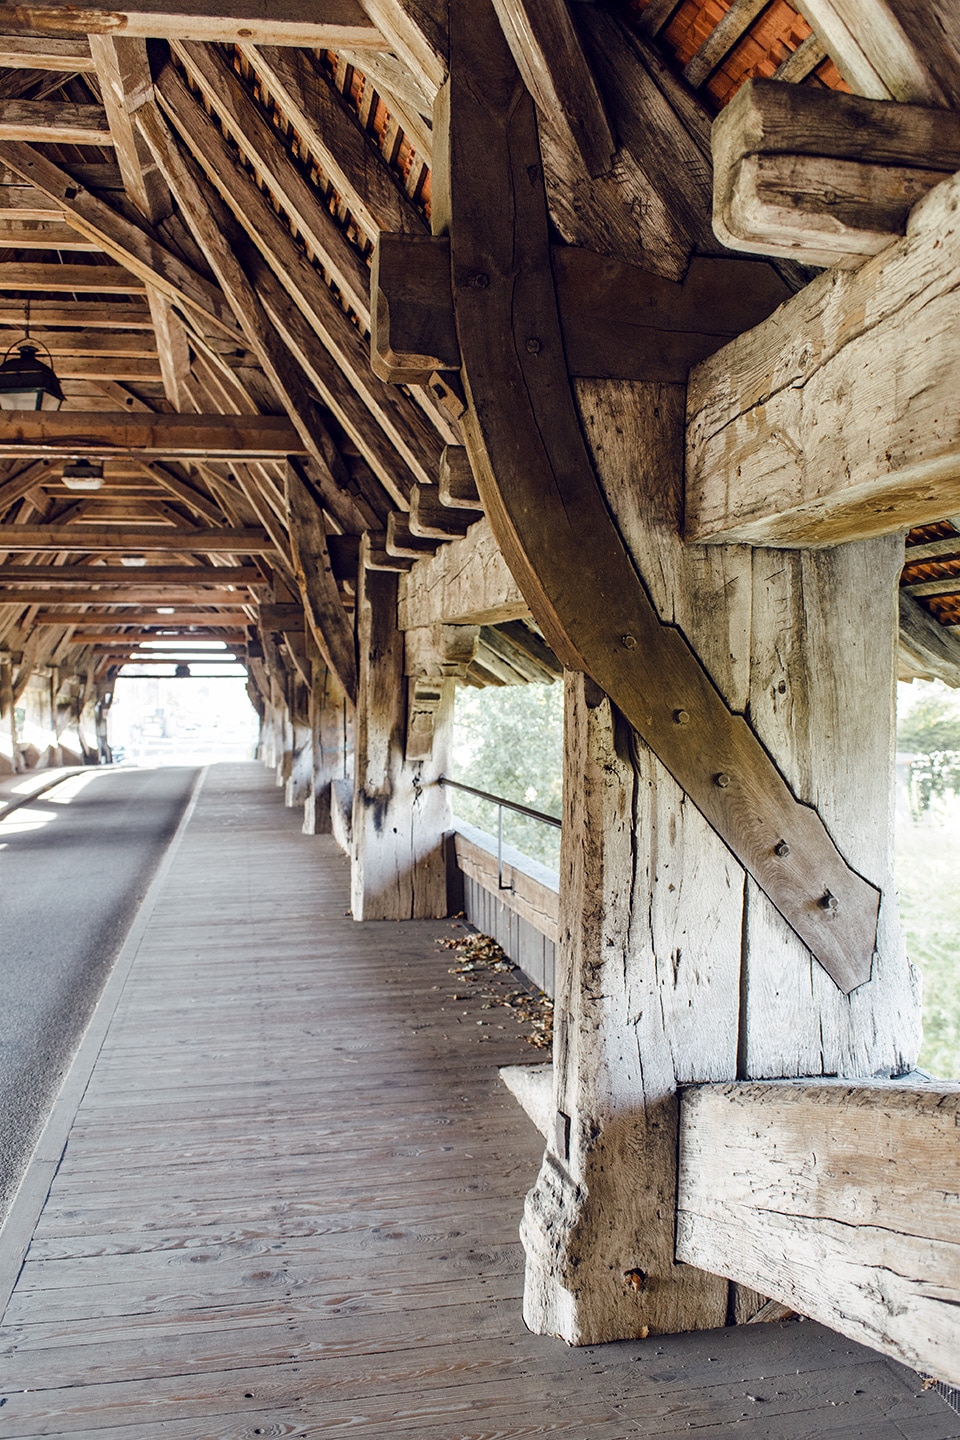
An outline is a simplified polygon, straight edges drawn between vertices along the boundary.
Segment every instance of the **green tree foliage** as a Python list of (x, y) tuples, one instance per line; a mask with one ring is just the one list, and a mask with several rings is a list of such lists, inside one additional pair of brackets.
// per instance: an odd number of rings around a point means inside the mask
[[(562, 798), (563, 686), (556, 682), (551, 685), (531, 684), (478, 690), (458, 689), (455, 712), (453, 778), (559, 818)], [(556, 870), (559, 865), (559, 831), (507, 811), (504, 815), (504, 841)], [(497, 833), (497, 807), (489, 802), (454, 791), (454, 813), (491, 834)]]
[(906, 703), (898, 724), (897, 750), (911, 755), (911, 817), (898, 816), (896, 840), (896, 865), (901, 917), (908, 954), (921, 973), (923, 982), (923, 1043), (918, 1063), (939, 1079), (960, 1079), (960, 829), (960, 803), (947, 793), (960, 794), (960, 698), (937, 681), (900, 687)]
[(911, 766), (911, 799), (915, 813), (922, 813), (928, 810), (932, 799), (942, 797), (949, 791), (960, 795), (960, 701), (941, 686), (931, 687), (910, 708), (898, 723), (897, 745), (899, 751), (915, 756)]

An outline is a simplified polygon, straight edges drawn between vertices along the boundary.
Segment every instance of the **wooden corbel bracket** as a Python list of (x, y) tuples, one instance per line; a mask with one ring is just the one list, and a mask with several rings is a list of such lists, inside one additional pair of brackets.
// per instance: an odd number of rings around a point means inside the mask
[(732, 249), (793, 259), (817, 266), (857, 264), (888, 246), (903, 231), (910, 208), (934, 186), (960, 168), (960, 113), (945, 109), (903, 104), (765, 80), (748, 81), (714, 122), (711, 138), (714, 166), (713, 228), (719, 240)]
[[(798, 801), (746, 720), (730, 710), (682, 632), (660, 620), (609, 510), (579, 423), (570, 379), (580, 371), (578, 346), (617, 352), (610, 330), (641, 310), (650, 330), (627, 368), (608, 365), (600, 374), (682, 382), (693, 355), (722, 343), (712, 310), (695, 303), (697, 266), (681, 287), (576, 251), (552, 251), (534, 106), (509, 53), (490, 0), (460, 0), (450, 10), (450, 72), (435, 109), (434, 225), (443, 235), (422, 247), (408, 239), (383, 239), (376, 274), (375, 362), (405, 380), (423, 365), (459, 367), (466, 398), (463, 433), (479, 496), (502, 552), (548, 643), (565, 666), (587, 672), (615, 703), (840, 988), (846, 993), (870, 979), (880, 893), (845, 862), (815, 809)], [(599, 271), (617, 276), (609, 306), (591, 337), (589, 316), (564, 298)], [(419, 267), (412, 289), (430, 314), (423, 320), (394, 282), (414, 256)], [(741, 329), (743, 297), (724, 290)], [(764, 314), (783, 296), (769, 279)]]

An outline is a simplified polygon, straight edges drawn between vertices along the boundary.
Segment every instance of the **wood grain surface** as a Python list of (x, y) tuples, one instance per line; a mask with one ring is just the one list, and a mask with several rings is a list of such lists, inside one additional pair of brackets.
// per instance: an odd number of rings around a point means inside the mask
[(347, 918), (348, 868), (332, 840), (299, 834), (299, 817), (283, 809), (272, 774), (251, 764), (213, 767), (160, 896), (84, 1095), (0, 1333), (0, 1436), (136, 1440), (338, 1435), (456, 1440), (549, 1436), (617, 1440), (627, 1434), (690, 1438), (729, 1425), (746, 1439), (863, 1435), (875, 1440), (943, 1440), (960, 1434), (953, 1415), (907, 1371), (813, 1324), (763, 1325), (580, 1350), (526, 1332), (520, 1319), (521, 1257), (515, 1222), (543, 1149), (541, 1137), (495, 1076), (497, 1065), (536, 1058), (511, 1025), (459, 993), (434, 939), (450, 932), (446, 922), (355, 925)]

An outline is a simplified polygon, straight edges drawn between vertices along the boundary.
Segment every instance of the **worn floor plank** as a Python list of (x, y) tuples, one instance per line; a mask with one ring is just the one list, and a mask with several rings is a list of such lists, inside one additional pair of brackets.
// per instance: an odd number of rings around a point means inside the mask
[(180, 1440), (349, 1435), (357, 1440), (597, 1440), (730, 1434), (759, 1440), (960, 1440), (960, 1420), (905, 1370), (812, 1324), (761, 1326), (575, 1351), (525, 1331), (520, 1316), (522, 1261), (516, 1230), (523, 1197), (539, 1166), (541, 1140), (495, 1078), (498, 1063), (536, 1060), (511, 1019), (460, 1000), (446, 955), (434, 946), (445, 924), (354, 924), (348, 917), (346, 864), (329, 839), (303, 836), (268, 775), (253, 765), (212, 769), (149, 924), (81, 1105), (0, 1331), (0, 1440)]

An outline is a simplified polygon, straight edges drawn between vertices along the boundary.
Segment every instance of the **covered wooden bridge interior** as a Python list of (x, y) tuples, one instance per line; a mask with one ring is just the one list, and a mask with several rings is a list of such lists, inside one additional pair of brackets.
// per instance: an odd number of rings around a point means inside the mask
[[(942, 0), (621, 0), (144, 0), (125, 6), (0, 3), (0, 330), (16, 366), (25, 342), (56, 373), (60, 408), (24, 408), (6, 385), (0, 436), (0, 767), (108, 759), (107, 717), (117, 675), (158, 641), (224, 641), (245, 665), (263, 746), (308, 834), (335, 833), (348, 855), (354, 920), (424, 920), (489, 895), (550, 947), (557, 1022), (553, 1064), (510, 1079), (543, 1129), (547, 1148), (523, 1215), (526, 1324), (579, 1345), (713, 1328), (781, 1304), (953, 1386), (960, 1383), (959, 1088), (916, 1075), (921, 997), (900, 934), (891, 866), (896, 675), (960, 681), (960, 177), (960, 11)], [(452, 832), (447, 771), (456, 685), (527, 684), (565, 677), (564, 817), (559, 898), (517, 875), (508, 905), (489, 854)]]

